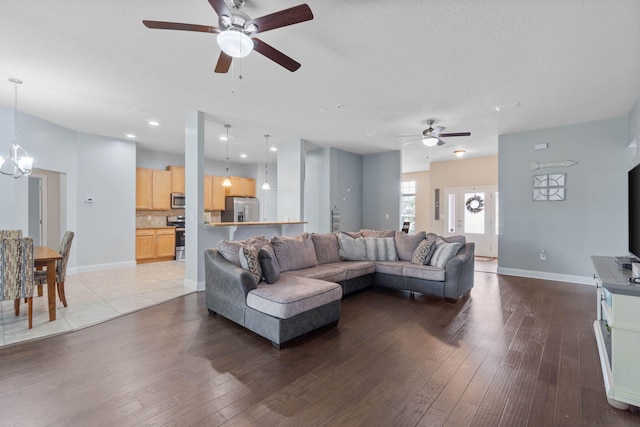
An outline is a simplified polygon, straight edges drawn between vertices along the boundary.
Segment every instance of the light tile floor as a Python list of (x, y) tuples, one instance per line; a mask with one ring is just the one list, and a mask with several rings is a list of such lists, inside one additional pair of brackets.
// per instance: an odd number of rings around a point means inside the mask
[(47, 303), (47, 291), (45, 285), (43, 297), (34, 296), (33, 305), (33, 328), (28, 330), (27, 304), (23, 302), (20, 308), (20, 315), (16, 318), (13, 301), (0, 301), (0, 346), (79, 329), (138, 310), (193, 292), (184, 287), (184, 262), (169, 261), (156, 263), (141, 264), (134, 267), (70, 275), (66, 276), (65, 290), (68, 307), (64, 307), (56, 295), (57, 319), (49, 322)]

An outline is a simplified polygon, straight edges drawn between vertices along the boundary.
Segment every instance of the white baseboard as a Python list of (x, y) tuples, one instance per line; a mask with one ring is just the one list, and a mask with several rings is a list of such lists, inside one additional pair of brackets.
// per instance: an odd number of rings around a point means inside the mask
[(191, 290), (198, 291), (204, 291), (205, 289), (205, 281), (199, 282), (184, 278), (184, 287)]
[(591, 277), (553, 273), (536, 271), (497, 267), (497, 274), (531, 278), (572, 283), (595, 286), (595, 280)]
[(79, 273), (89, 272), (93, 272), (107, 270), (123, 268), (136, 267), (136, 261), (126, 261), (125, 262), (121, 262), (105, 264), (98, 264), (83, 266), (75, 267), (71, 267), (67, 269), (67, 274), (71, 275)]

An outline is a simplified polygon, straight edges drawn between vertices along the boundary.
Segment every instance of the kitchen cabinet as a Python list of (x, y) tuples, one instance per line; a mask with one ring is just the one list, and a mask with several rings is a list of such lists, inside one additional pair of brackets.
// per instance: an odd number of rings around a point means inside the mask
[(153, 262), (171, 260), (175, 259), (175, 228), (171, 227), (160, 228), (136, 229), (136, 259), (137, 263)]
[(215, 176), (205, 176), (204, 189), (204, 211), (221, 211), (225, 209), (225, 187), (221, 186), (225, 177)]
[(240, 177), (236, 177), (232, 176), (230, 178), (232, 186), (230, 187), (226, 187), (226, 196), (241, 197), (256, 197), (256, 180), (252, 178)]
[(226, 195), (225, 187), (221, 186), (224, 180), (224, 177), (218, 176), (213, 176), (212, 185), (212, 210), (217, 211), (221, 211), (225, 209), (225, 193)]
[(185, 194), (185, 168), (180, 166), (168, 166), (167, 168), (171, 173), (171, 192), (176, 193)]
[(167, 171), (141, 168), (136, 168), (136, 210), (171, 210), (171, 204), (170, 197), (171, 189), (171, 171)]

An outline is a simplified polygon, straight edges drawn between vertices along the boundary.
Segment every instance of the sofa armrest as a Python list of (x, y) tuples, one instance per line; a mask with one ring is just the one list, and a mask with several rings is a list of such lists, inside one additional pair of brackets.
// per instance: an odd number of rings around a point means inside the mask
[(455, 256), (446, 263), (445, 270), (445, 278), (444, 295), (445, 299), (455, 301), (460, 296), (469, 290), (473, 287), (474, 261), (475, 243), (471, 242), (467, 242)]
[(209, 249), (205, 251), (205, 279), (206, 301), (208, 309), (240, 324), (244, 324), (244, 311), (246, 307), (246, 296), (251, 290), (256, 289), (257, 285), (255, 278), (250, 272), (243, 269), (228, 261), (218, 253), (217, 249)]

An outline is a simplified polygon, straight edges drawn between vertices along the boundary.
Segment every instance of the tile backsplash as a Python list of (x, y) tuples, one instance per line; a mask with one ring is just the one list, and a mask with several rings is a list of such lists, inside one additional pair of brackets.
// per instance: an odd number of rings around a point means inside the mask
[[(163, 211), (136, 211), (136, 228), (166, 227), (166, 220), (167, 216), (172, 216), (185, 215), (185, 209), (173, 209), (175, 210)], [(221, 215), (220, 211), (211, 212), (211, 222), (221, 222)]]

